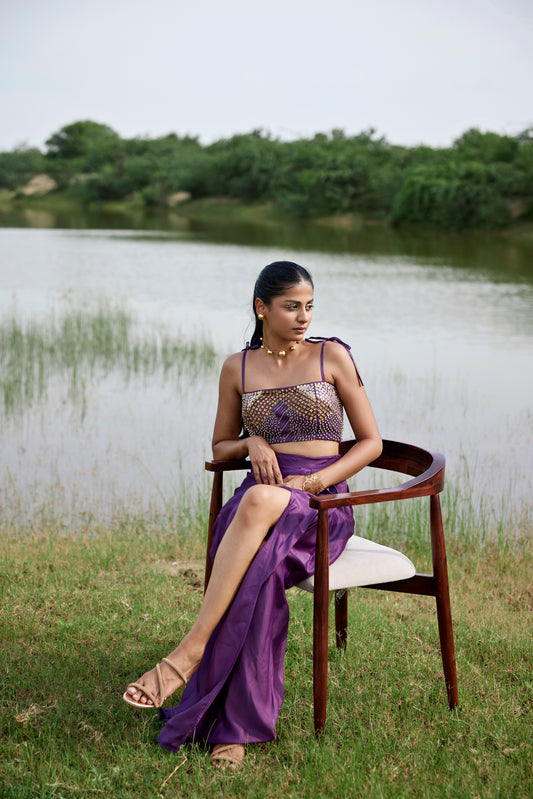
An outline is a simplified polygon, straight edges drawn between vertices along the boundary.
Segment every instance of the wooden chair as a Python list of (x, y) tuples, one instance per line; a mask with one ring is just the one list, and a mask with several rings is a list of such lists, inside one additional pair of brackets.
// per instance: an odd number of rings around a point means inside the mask
[[(299, 585), (306, 590), (314, 591), (313, 654), (314, 726), (318, 734), (324, 727), (326, 716), (328, 661), (328, 614), (330, 589), (335, 592), (336, 645), (345, 647), (347, 635), (347, 590), (355, 586), (435, 597), (439, 634), (445, 681), (450, 710), (458, 706), (458, 694), (454, 642), (450, 603), (445, 544), (439, 495), (444, 485), (445, 460), (443, 455), (408, 444), (392, 441), (383, 441), (383, 453), (369, 466), (411, 476), (413, 479), (393, 487), (311, 497), (310, 506), (318, 510), (315, 575)], [(330, 567), (328, 561), (328, 512), (330, 508), (408, 499), (429, 496), (429, 513), (433, 574), (418, 574), (410, 560), (397, 551), (368, 540), (353, 536), (342, 555)], [(206, 461), (206, 469), (214, 473), (208, 532), (205, 587), (209, 580), (211, 568), (209, 557), (214, 521), (222, 505), (223, 472), (250, 468), (250, 461)], [(345, 453), (356, 441), (346, 441), (341, 444), (341, 454)]]

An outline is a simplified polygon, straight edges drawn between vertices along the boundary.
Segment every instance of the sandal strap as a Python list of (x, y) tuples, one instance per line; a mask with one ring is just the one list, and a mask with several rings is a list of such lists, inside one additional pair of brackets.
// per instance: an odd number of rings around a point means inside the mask
[(128, 685), (128, 688), (133, 687), (139, 690), (148, 697), (156, 708), (160, 707), (156, 699), (149, 689), (137, 682), (135, 682)]
[(230, 756), (222, 757), (221, 755), (226, 752), (242, 745), (234, 743), (235, 744), (230, 744), (219, 747), (216, 751), (211, 753), (210, 757), (211, 761), (226, 761), (238, 765), (242, 765), (243, 760), (235, 757)]
[(160, 708), (163, 704), (166, 698), (164, 688), (164, 683), (159, 664), (156, 664), (156, 672), (158, 680), (159, 692), (159, 702), (154, 704), (156, 708)]
[(189, 680), (172, 661), (165, 657), (161, 660), (174, 670), (174, 671), (183, 682), (185, 687), (187, 685)]
[[(159, 700), (157, 700), (153, 693), (143, 685), (137, 682), (131, 684), (127, 687), (134, 687), (139, 690), (152, 701), (153, 705), (156, 709), (162, 707), (166, 698), (164, 680), (161, 671), (161, 667), (158, 662), (155, 667), (159, 691)], [(167, 658), (163, 658), (162, 662), (163, 662), (170, 666), (183, 682), (187, 686), (188, 680), (176, 666)]]

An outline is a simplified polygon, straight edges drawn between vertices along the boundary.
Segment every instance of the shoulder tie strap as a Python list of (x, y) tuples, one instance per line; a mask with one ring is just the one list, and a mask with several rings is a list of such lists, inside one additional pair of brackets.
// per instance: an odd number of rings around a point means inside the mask
[(241, 366), (242, 393), (244, 394), (245, 392), (245, 364), (246, 356), (248, 349), (248, 348), (243, 349), (243, 354)]
[(342, 345), (347, 351), (352, 361), (357, 377), (359, 385), (364, 386), (363, 382), (356, 364), (352, 355), (350, 346), (340, 339), (336, 337), (310, 337), (306, 341), (315, 342), (323, 341), (321, 352), (321, 366), (322, 380), (324, 380), (324, 370), (323, 365), (324, 349), (326, 341), (333, 341)]
[(323, 382), (325, 382), (324, 365), (324, 351), (326, 340), (324, 339), (322, 344), (321, 351), (320, 365), (321, 369), (321, 377)]

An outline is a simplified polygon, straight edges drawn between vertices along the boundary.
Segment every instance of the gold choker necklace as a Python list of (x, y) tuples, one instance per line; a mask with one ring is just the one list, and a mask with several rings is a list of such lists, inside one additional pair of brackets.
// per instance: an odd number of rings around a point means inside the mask
[[(287, 353), (286, 350), (281, 350), (276, 352), (270, 349), (263, 343), (263, 339), (260, 338), (261, 343), (260, 348), (266, 351), (267, 355), (273, 355), (279, 357), (286, 357)], [(294, 351), (298, 345), (302, 342), (297, 341), (290, 346), (289, 350)]]

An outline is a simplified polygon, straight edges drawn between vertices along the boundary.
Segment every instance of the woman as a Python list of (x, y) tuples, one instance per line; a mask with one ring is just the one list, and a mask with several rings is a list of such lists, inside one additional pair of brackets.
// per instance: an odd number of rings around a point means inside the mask
[[(185, 742), (204, 741), (214, 744), (210, 759), (237, 767), (244, 758), (244, 744), (272, 740), (283, 697), (283, 665), (288, 619), (285, 590), (313, 573), (317, 512), (309, 508), (309, 494), (347, 492), (346, 480), (381, 454), (381, 439), (363, 385), (347, 346), (337, 340), (305, 339), (313, 309), (313, 281), (307, 269), (290, 262), (276, 262), (263, 269), (255, 285), (253, 304), (256, 327), (249, 347), (225, 360), (220, 377), (219, 400), (213, 436), (214, 459), (250, 459), (253, 469), (221, 511), (214, 526), (211, 578), (196, 623), (171, 655), (127, 688), (124, 701), (139, 707), (159, 707), (167, 697), (185, 684), (179, 706), (159, 713), (168, 722), (158, 738), (162, 746), (174, 752)], [(330, 561), (337, 559), (354, 530), (351, 507), (330, 511)], [(338, 454), (342, 431), (343, 407), (358, 442), (342, 458)]]

